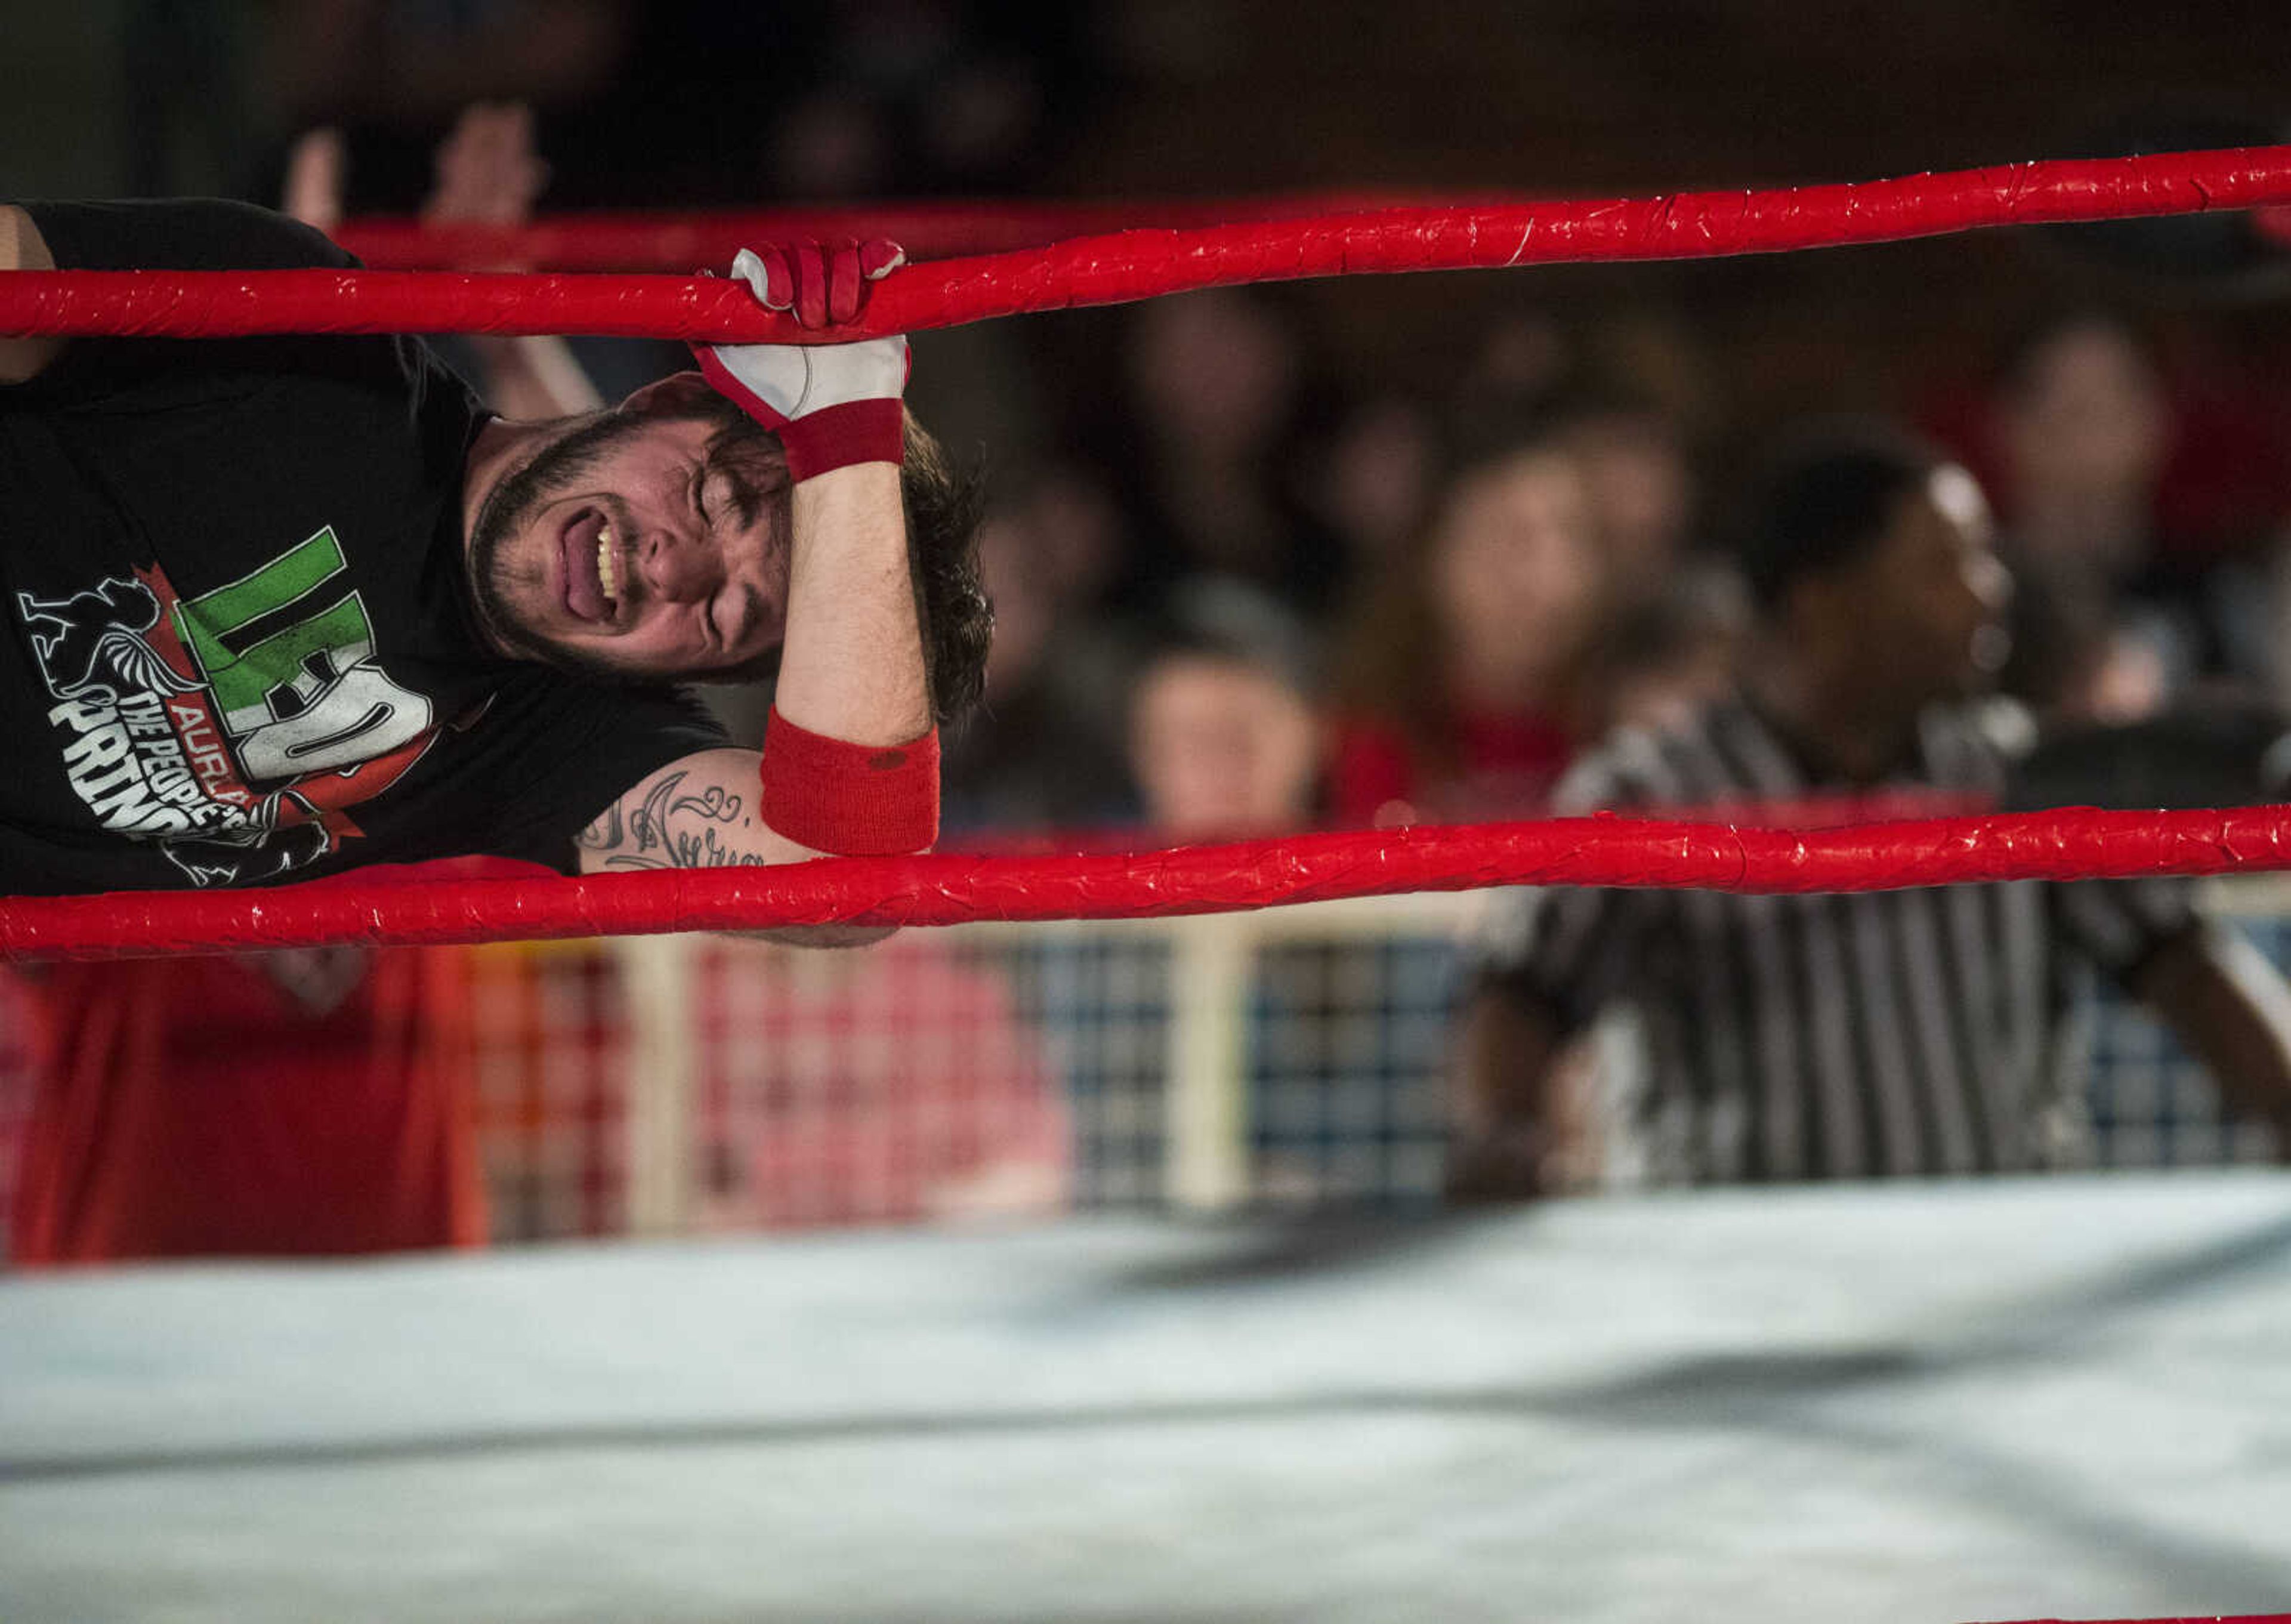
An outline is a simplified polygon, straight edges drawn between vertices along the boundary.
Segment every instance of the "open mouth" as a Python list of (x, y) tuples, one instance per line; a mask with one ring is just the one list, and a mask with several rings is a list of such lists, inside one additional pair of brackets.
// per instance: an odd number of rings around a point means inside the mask
[(560, 560), (564, 602), (568, 612), (577, 619), (592, 624), (611, 622), (619, 605), (621, 561), (614, 531), (605, 513), (591, 507), (575, 514), (560, 534)]

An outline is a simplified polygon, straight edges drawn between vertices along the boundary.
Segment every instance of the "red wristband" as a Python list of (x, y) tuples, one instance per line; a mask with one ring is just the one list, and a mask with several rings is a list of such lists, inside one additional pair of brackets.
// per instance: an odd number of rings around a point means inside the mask
[(939, 742), (936, 729), (904, 744), (885, 747), (865, 746), (817, 735), (786, 720), (775, 707), (769, 715), (760, 768), (762, 821), (776, 832), (816, 851), (846, 856), (894, 856), (920, 852), (936, 843), (939, 813)]
[(875, 462), (901, 464), (904, 453), (904, 417), (902, 402), (896, 398), (859, 400), (822, 408), (790, 421), (778, 430), (792, 480), (799, 482), (842, 466)]
[(899, 397), (866, 398), (821, 407), (792, 418), (784, 415), (727, 366), (717, 347), (695, 343), (690, 348), (707, 382), (781, 441), (792, 479), (799, 482), (840, 467), (869, 462), (904, 462), (904, 406)]

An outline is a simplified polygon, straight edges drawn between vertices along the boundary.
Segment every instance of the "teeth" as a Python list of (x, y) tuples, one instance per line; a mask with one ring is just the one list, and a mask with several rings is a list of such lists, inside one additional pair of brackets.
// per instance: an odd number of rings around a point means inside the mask
[(608, 524), (600, 527), (598, 544), (598, 564), (603, 595), (608, 601), (616, 600), (618, 595), (615, 569), (616, 557), (614, 547), (614, 536)]

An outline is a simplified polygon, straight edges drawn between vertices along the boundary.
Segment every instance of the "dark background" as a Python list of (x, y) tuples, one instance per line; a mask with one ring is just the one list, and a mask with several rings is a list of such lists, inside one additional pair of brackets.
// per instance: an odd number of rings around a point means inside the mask
[[(410, 208), (453, 108), (478, 96), (527, 96), (540, 109), (555, 206), (760, 204), (805, 196), (1207, 194), (1326, 187), (1503, 189), (1583, 195), (1851, 179), (2073, 153), (2126, 120), (2165, 130), (2195, 117), (2270, 127), (2291, 100), (2291, 7), (2263, 4), (2141, 5), (2045, 0), (1930, 0), (1916, 5), (1813, 0), (1459, 0), (1434, 5), (1158, 3), (1010, 7), (886, 0), (822, 7), (570, 0), (93, 0), (64, 7), (15, 0), (0, 8), (10, 86), (0, 102), (0, 188), (33, 194), (264, 190), (293, 129), (338, 121), (353, 131), (353, 208)], [(1971, 367), (2031, 310), (2089, 281), (2120, 295), (2118, 281), (1997, 236), (1730, 263), (1348, 281), (1293, 296), (1341, 365), (1433, 387), (1489, 319), (1527, 302), (1614, 329), (1598, 342), (1676, 350), (1672, 384), (1706, 420), (1744, 435), (1806, 403), (1888, 405)], [(2160, 311), (2181, 346), (2260, 361), (2283, 344), (2280, 303), (2225, 307), (2199, 291), (2143, 285), (2131, 295)], [(850, 163), (849, 105), (867, 109), (874, 157)], [(1049, 322), (1030, 342), (1094, 345)]]

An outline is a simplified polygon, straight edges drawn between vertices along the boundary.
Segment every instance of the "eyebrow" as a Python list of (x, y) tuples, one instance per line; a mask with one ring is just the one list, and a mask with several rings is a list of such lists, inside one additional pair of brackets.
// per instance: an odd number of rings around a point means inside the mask
[(763, 494), (736, 464), (735, 447), (727, 437), (719, 436), (710, 441), (703, 453), (702, 463), (695, 486), (695, 504), (697, 508), (699, 491), (709, 474), (721, 475), (727, 485), (731, 502), (744, 526), (753, 525), (764, 508)]

